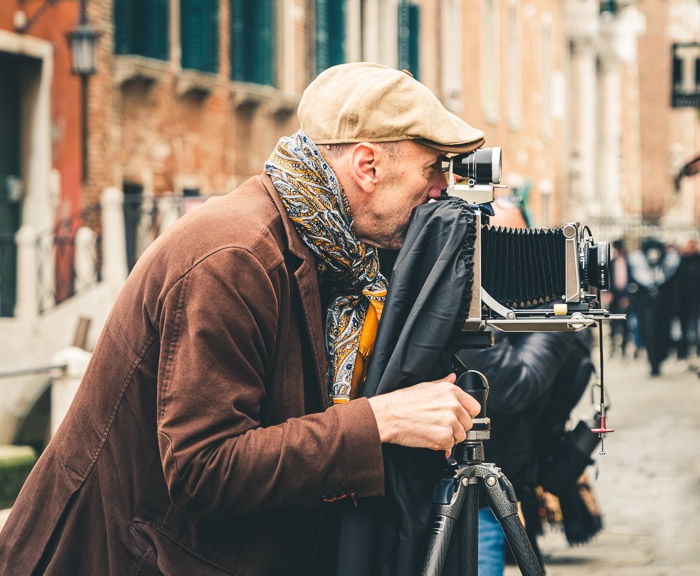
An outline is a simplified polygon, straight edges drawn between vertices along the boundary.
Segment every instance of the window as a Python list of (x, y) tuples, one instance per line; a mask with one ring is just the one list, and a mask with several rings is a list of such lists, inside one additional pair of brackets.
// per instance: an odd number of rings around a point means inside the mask
[(463, 94), (463, 58), (464, 46), (463, 41), (464, 27), (462, 0), (445, 0), (441, 5), (441, 54), (442, 66), (441, 83), (446, 106), (455, 113), (462, 112), (464, 104), (462, 100)]
[(345, 47), (346, 37), (346, 0), (315, 0), (316, 59), (316, 72), (321, 72), (327, 68), (346, 61)]
[(183, 69), (191, 69), (214, 73), (218, 72), (219, 58), (219, 0), (180, 0), (181, 65)]
[(542, 78), (542, 132), (545, 139), (551, 139), (553, 135), (553, 105), (554, 83), (554, 37), (552, 27), (552, 20), (550, 15), (546, 15), (543, 19), (542, 24), (541, 64), (542, 70), (541, 74)]
[(516, 0), (509, 0), (508, 5), (508, 29), (507, 36), (508, 40), (507, 80), (508, 112), (509, 125), (512, 129), (516, 130), (520, 129), (522, 121), (521, 116), (521, 102), (522, 98), (521, 79), (521, 63), (520, 59), (521, 53), (520, 19), (519, 8)]
[(115, 42), (115, 54), (137, 55), (162, 60), (168, 60), (168, 29), (169, 23), (168, 0), (114, 0)]
[(501, 37), (499, 22), (498, 4), (497, 0), (482, 0), (481, 53), (480, 57), (481, 71), (481, 102), (485, 120), (492, 123), (497, 123), (499, 116), (499, 98), (500, 88), (499, 84), (500, 72), (500, 55), (499, 44)]
[(231, 72), (231, 77), (234, 81), (245, 82), (267, 85), (274, 85), (275, 71), (275, 48), (274, 44), (275, 32), (275, 4), (274, 0), (230, 0)]
[(420, 20), (419, 7), (414, 3), (403, 0), (399, 3), (398, 10), (398, 69), (408, 69), (416, 79), (419, 77), (419, 34)]
[(371, 61), (394, 67), (398, 66), (398, 17), (397, 0), (348, 0), (347, 18), (348, 22), (347, 56), (349, 61)]

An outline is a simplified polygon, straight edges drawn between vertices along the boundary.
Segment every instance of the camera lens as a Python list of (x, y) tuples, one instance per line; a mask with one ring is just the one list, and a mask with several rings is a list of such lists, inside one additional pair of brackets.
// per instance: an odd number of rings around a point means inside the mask
[(610, 248), (608, 242), (600, 242), (596, 245), (589, 247), (589, 257), (588, 261), (589, 267), (589, 280), (591, 285), (602, 290), (610, 290), (610, 284), (609, 268), (610, 258)]
[(610, 290), (610, 284), (609, 268), (610, 258), (610, 248), (607, 242), (594, 243), (591, 238), (587, 238), (581, 245), (580, 256), (581, 285), (585, 291), (592, 287), (604, 290)]
[(454, 172), (459, 175), (472, 181), (476, 184), (496, 184), (500, 183), (501, 175), (501, 163), (502, 151), (500, 147), (495, 147), (491, 148), (481, 148), (465, 155), (454, 157)]

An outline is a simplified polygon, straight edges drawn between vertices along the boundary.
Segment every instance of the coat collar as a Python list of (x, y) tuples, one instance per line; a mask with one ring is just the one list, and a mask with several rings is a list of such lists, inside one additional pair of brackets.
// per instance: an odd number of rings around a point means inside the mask
[(281, 216), (281, 221), (286, 237), (289, 252), (298, 258), (301, 262), (294, 272), (302, 306), (304, 319), (310, 341), (315, 371), (318, 381), (321, 406), (328, 406), (329, 402), (327, 376), (327, 359), (325, 349), (325, 336), (323, 330), (320, 292), (315, 258), (312, 252), (302, 241), (286, 211), (270, 177), (266, 174), (261, 174), (260, 179)]

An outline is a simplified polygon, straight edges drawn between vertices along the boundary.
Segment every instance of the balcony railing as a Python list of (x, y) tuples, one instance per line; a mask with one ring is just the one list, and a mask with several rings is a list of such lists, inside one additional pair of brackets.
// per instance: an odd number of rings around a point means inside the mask
[(185, 213), (203, 202), (207, 197), (195, 197), (126, 195), (114, 188), (106, 189), (99, 204), (92, 205), (65, 219), (58, 221), (52, 229), (38, 232), (24, 225), (16, 235), (0, 235), (0, 316), (19, 316), (28, 317), (45, 314), (63, 302), (104, 280), (111, 286), (110, 290), (115, 294), (140, 255), (155, 239)]
[(188, 197), (178, 196), (167, 196), (153, 197), (138, 195), (125, 195), (123, 204), (127, 263), (128, 269), (131, 270), (140, 256), (153, 241), (183, 215), (206, 200), (205, 196)]
[(44, 314), (60, 303), (101, 281), (102, 277), (102, 261), (101, 208), (100, 204), (94, 204), (69, 217), (59, 221), (53, 229), (37, 235), (36, 241), (37, 259), (37, 282), (39, 314)]

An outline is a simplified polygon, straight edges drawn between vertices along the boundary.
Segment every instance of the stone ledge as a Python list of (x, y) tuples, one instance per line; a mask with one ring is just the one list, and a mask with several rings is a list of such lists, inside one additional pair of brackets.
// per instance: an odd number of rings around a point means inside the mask
[(193, 69), (184, 69), (177, 74), (175, 88), (176, 94), (181, 97), (190, 94), (201, 96), (206, 96), (215, 90), (219, 83), (219, 79), (216, 74), (204, 72)]
[(168, 62), (136, 55), (114, 55), (114, 63), (113, 80), (116, 85), (120, 86), (129, 81), (140, 80), (149, 83), (162, 81), (168, 72), (169, 68)]
[(231, 85), (231, 100), (236, 111), (245, 113), (249, 113), (264, 104), (267, 111), (268, 111), (279, 120), (283, 120), (296, 111), (299, 102), (300, 96), (293, 93), (287, 93), (271, 86), (252, 83), (240, 82), (233, 82)]

